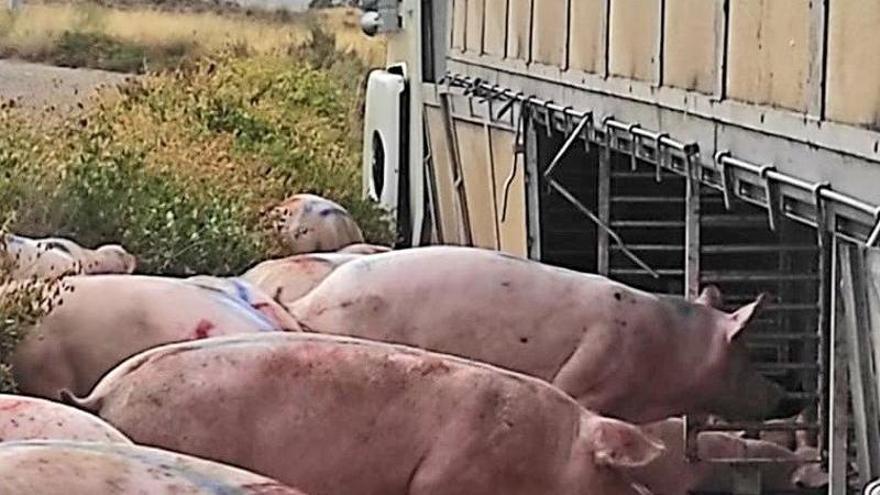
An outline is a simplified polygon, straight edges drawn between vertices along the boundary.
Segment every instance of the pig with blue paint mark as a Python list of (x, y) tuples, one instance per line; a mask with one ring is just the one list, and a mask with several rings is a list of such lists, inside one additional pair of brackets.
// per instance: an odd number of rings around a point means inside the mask
[(100, 416), (140, 443), (217, 460), (259, 472), (317, 495), (635, 495), (642, 493), (625, 470), (651, 463), (664, 447), (631, 424), (593, 414), (547, 382), (480, 363), (409, 347), (341, 337), (298, 333), (276, 333), (233, 336), (163, 346), (134, 356), (105, 375), (89, 396), (80, 400), (65, 393), (63, 399)]
[(268, 296), (243, 280), (202, 277), (190, 279), (126, 275), (69, 276), (64, 283), (70, 290), (63, 293), (59, 304), (40, 323), (30, 330), (12, 357), (14, 375), (22, 393), (56, 399), (60, 390), (66, 389), (86, 394), (103, 374), (131, 355), (161, 344), (243, 333), (282, 331), (297, 328), (287, 311)]
[(730, 314), (717, 309), (717, 289), (708, 289), (698, 301), (653, 295), (599, 276), (572, 271), (489, 250), (448, 246), (410, 249), (364, 257), (341, 265), (313, 290), (289, 307), (303, 330), (398, 343), (470, 358), (539, 377), (561, 388), (589, 410), (634, 422), (648, 422), (686, 413), (715, 413), (731, 419), (783, 417), (798, 413), (800, 404), (785, 401), (782, 387), (760, 375), (749, 362), (745, 342), (750, 323), (761, 309), (762, 297)]
[(359, 244), (364, 242), (362, 231), (348, 211), (337, 203), (326, 198), (310, 194), (295, 194), (269, 211), (269, 216), (275, 230), (292, 254), (319, 252), (332, 252), (353, 244)]
[[(28, 441), (0, 444), (0, 477), (3, 495), (125, 495), (138, 494), (161, 495), (304, 495), (303, 493), (266, 477), (237, 468), (193, 457), (142, 446), (62, 441)], [(356, 487), (351, 493), (358, 493)]]

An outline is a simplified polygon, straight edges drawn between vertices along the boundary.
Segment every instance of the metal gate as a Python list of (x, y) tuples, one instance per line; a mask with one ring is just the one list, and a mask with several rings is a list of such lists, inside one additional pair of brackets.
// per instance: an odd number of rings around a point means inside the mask
[[(729, 294), (727, 304), (739, 305), (765, 291), (773, 297), (748, 344), (762, 372), (786, 386), (791, 399), (800, 400), (810, 413), (804, 422), (778, 423), (701, 424), (688, 417), (687, 451), (696, 458), (695, 439), (700, 431), (744, 430), (751, 435), (780, 430), (808, 432), (824, 454), (813, 461), (826, 463), (832, 476), (831, 494), (846, 494), (850, 460), (857, 460), (860, 486), (878, 473), (878, 414), (876, 379), (877, 357), (867, 350), (880, 348), (878, 305), (864, 303), (870, 296), (869, 258), (863, 247), (875, 245), (880, 237), (880, 209), (835, 191), (829, 184), (811, 184), (779, 172), (772, 166), (745, 162), (728, 153), (720, 153), (707, 163), (700, 159), (698, 146), (609, 117), (597, 124), (592, 113), (578, 111), (464, 77), (450, 76), (446, 83), (463, 88), (467, 97), (495, 101), (500, 105), (519, 105), (528, 121), (525, 144), (530, 255), (542, 259), (542, 214), (539, 207), (549, 191), (584, 223), (595, 224), (597, 268), (643, 289), (696, 296), (702, 285), (717, 284)], [(574, 145), (584, 148), (587, 157), (598, 157), (595, 208), (583, 191), (573, 190), (577, 182), (567, 184), (566, 170), (578, 164), (565, 159)], [(740, 493), (760, 493), (757, 467), (773, 459), (725, 459), (711, 461), (738, 464), (743, 475)], [(561, 137), (542, 141), (553, 150), (538, 150), (540, 131), (562, 133)], [(848, 436), (850, 417), (856, 433), (854, 443)]]

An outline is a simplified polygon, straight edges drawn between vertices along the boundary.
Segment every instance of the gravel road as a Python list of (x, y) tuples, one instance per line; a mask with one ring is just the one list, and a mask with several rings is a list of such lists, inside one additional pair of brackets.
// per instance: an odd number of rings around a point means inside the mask
[(76, 108), (77, 103), (84, 102), (101, 85), (118, 83), (131, 76), (123, 74), (84, 69), (70, 69), (10, 60), (0, 60), (0, 100), (17, 99), (24, 108), (42, 109), (50, 106), (55, 107), (55, 113), (64, 113)]

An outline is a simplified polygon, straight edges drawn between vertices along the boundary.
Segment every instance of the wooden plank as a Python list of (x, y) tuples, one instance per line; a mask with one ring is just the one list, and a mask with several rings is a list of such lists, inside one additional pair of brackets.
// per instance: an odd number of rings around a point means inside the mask
[(570, 37), (568, 50), (569, 54), (569, 69), (604, 75), (606, 70), (605, 64), (606, 56), (607, 13), (609, 0), (571, 0), (569, 15), (571, 19)]
[(729, 4), (731, 0), (716, 0), (715, 27), (715, 86), (713, 95), (716, 100), (720, 101), (726, 98), (727, 66), (728, 62), (729, 11)]
[(532, 0), (509, 0), (507, 39), (507, 45), (506, 54), (507, 58), (525, 61), (529, 61)]
[(817, 2), (809, 0), (737, 0), (730, 3), (729, 50), (727, 90), (730, 97), (742, 101), (764, 105), (775, 106), (803, 112), (807, 111), (810, 97), (809, 88), (812, 55), (809, 51), (812, 20), (812, 10)]
[(443, 233), (443, 242), (449, 244), (461, 244), (461, 234), (462, 228), (459, 218), (458, 207), (456, 203), (455, 190), (453, 185), (452, 164), (443, 123), (443, 115), (440, 108), (426, 106), (425, 111), (431, 138), (431, 150), (433, 166), (436, 176), (438, 210), (440, 214), (438, 222)]
[(665, 30), (663, 50), (663, 84), (712, 95), (716, 90), (716, 82), (718, 78), (717, 49), (718, 38), (724, 34), (717, 30), (717, 16), (723, 15), (723, 10), (717, 6), (725, 0), (666, 0), (665, 17)]
[(429, 209), (431, 224), (431, 233), (430, 244), (445, 244), (444, 230), (441, 219), (442, 215), (439, 203), (438, 174), (435, 166), (433, 153), (434, 147), (432, 139), (432, 129), (428, 118), (429, 108), (426, 106), (423, 112), (423, 123), (425, 131), (425, 146), (427, 151), (427, 155), (424, 162), (426, 183), (426, 196)]
[(467, 199), (467, 195), (462, 170), (460, 149), (458, 145), (458, 136), (455, 130), (455, 123), (452, 106), (452, 94), (444, 92), (440, 94), (441, 109), (443, 117), (443, 126), (449, 152), (453, 188), (455, 192), (457, 209), (462, 229), (462, 243), (467, 246), (473, 246), (473, 235), (470, 223), (469, 209)]
[(501, 58), (505, 56), (507, 29), (508, 0), (485, 0), (484, 35), (483, 51), (485, 54)]
[(454, 125), (460, 156), (461, 177), (463, 181), (463, 200), (467, 206), (463, 210), (467, 212), (467, 223), (470, 227), (472, 246), (490, 249), (496, 249), (497, 243), (495, 228), (495, 213), (492, 182), (492, 156), (488, 152), (484, 126), (467, 122), (459, 119), (454, 119)]
[(875, 129), (880, 128), (880, 63), (877, 63), (877, 55), (880, 51), (880, 32), (877, 28), (880, 23), (880, 2), (860, 0), (835, 0), (831, 3), (829, 15), (827, 82), (827, 117), (832, 120), (866, 126)]
[(826, 83), (825, 66), (827, 57), (828, 19), (828, 5), (831, 0), (818, 0), (811, 3), (811, 10), (808, 42), (809, 64), (809, 70), (806, 85), (806, 109), (808, 114), (820, 119), (824, 119), (825, 109), (825, 91)]
[(467, 0), (453, 0), (452, 7), (451, 49), (461, 51), (465, 50), (466, 44), (466, 38)]
[[(491, 130), (491, 135), (493, 154), (495, 158), (494, 165), (497, 204), (496, 209), (499, 232), (500, 248), (505, 252), (524, 257), (528, 256), (528, 241), (526, 203), (526, 193), (524, 167), (524, 156), (514, 154), (515, 133), (495, 128)], [(505, 194), (507, 199), (506, 210), (506, 215), (502, 216), (505, 211)]]
[(566, 65), (567, 17), (568, 13), (567, 0), (541, 0), (534, 5), (532, 32), (532, 61), (538, 63), (550, 66), (562, 68)]
[(467, 0), (466, 30), (465, 45), (465, 50), (477, 54), (483, 54), (483, 45), (484, 11), (485, 5), (484, 0)]
[(661, 44), (661, 0), (612, 0), (610, 10), (610, 39), (609, 54), (610, 74), (617, 76), (656, 83), (658, 79), (657, 74), (660, 66)]

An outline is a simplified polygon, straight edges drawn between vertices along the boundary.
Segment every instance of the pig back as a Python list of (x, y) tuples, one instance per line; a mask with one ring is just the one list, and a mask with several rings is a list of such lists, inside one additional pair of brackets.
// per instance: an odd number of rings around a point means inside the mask
[(536, 493), (558, 481), (571, 469), (571, 457), (581, 419), (587, 413), (564, 394), (541, 381), (475, 363), (412, 349), (344, 338), (298, 334), (277, 334), (220, 338), (168, 346), (136, 356), (106, 376), (81, 405), (98, 413), (138, 442), (240, 465), (314, 493), (342, 494), (355, 485), (364, 493), (405, 494), (408, 482), (425, 459), (458, 467), (452, 471), (481, 476), (488, 474), (513, 485), (508, 493)]
[(69, 440), (124, 443), (131, 443), (124, 435), (109, 424), (99, 418), (69, 406), (41, 399), (16, 395), (0, 394), (0, 443), (4, 442), (30, 440)]
[(59, 390), (66, 389), (85, 395), (105, 372), (128, 357), (142, 351), (162, 344), (221, 335), (273, 330), (272, 323), (251, 309), (237, 303), (221, 294), (178, 279), (125, 275), (70, 276), (64, 283), (73, 290), (62, 295), (62, 302), (28, 334), (13, 356), (13, 369), (22, 393), (56, 399)]
[(3, 495), (60, 494), (77, 495), (148, 493), (152, 495), (210, 495), (227, 494), (250, 495), (305, 495), (300, 492), (267, 478), (240, 469), (157, 449), (130, 445), (116, 445), (85, 442), (55, 441), (29, 441), (0, 444), (0, 477), (3, 481)]
[(290, 306), (291, 313), (304, 328), (315, 332), (339, 334), (408, 345), (483, 361), (550, 381), (581, 341), (590, 337), (590, 332), (614, 319), (612, 302), (615, 292), (635, 292), (601, 277), (570, 271), (491, 251), (451, 247), (430, 247), (373, 255), (352, 261), (338, 268), (310, 293)]

